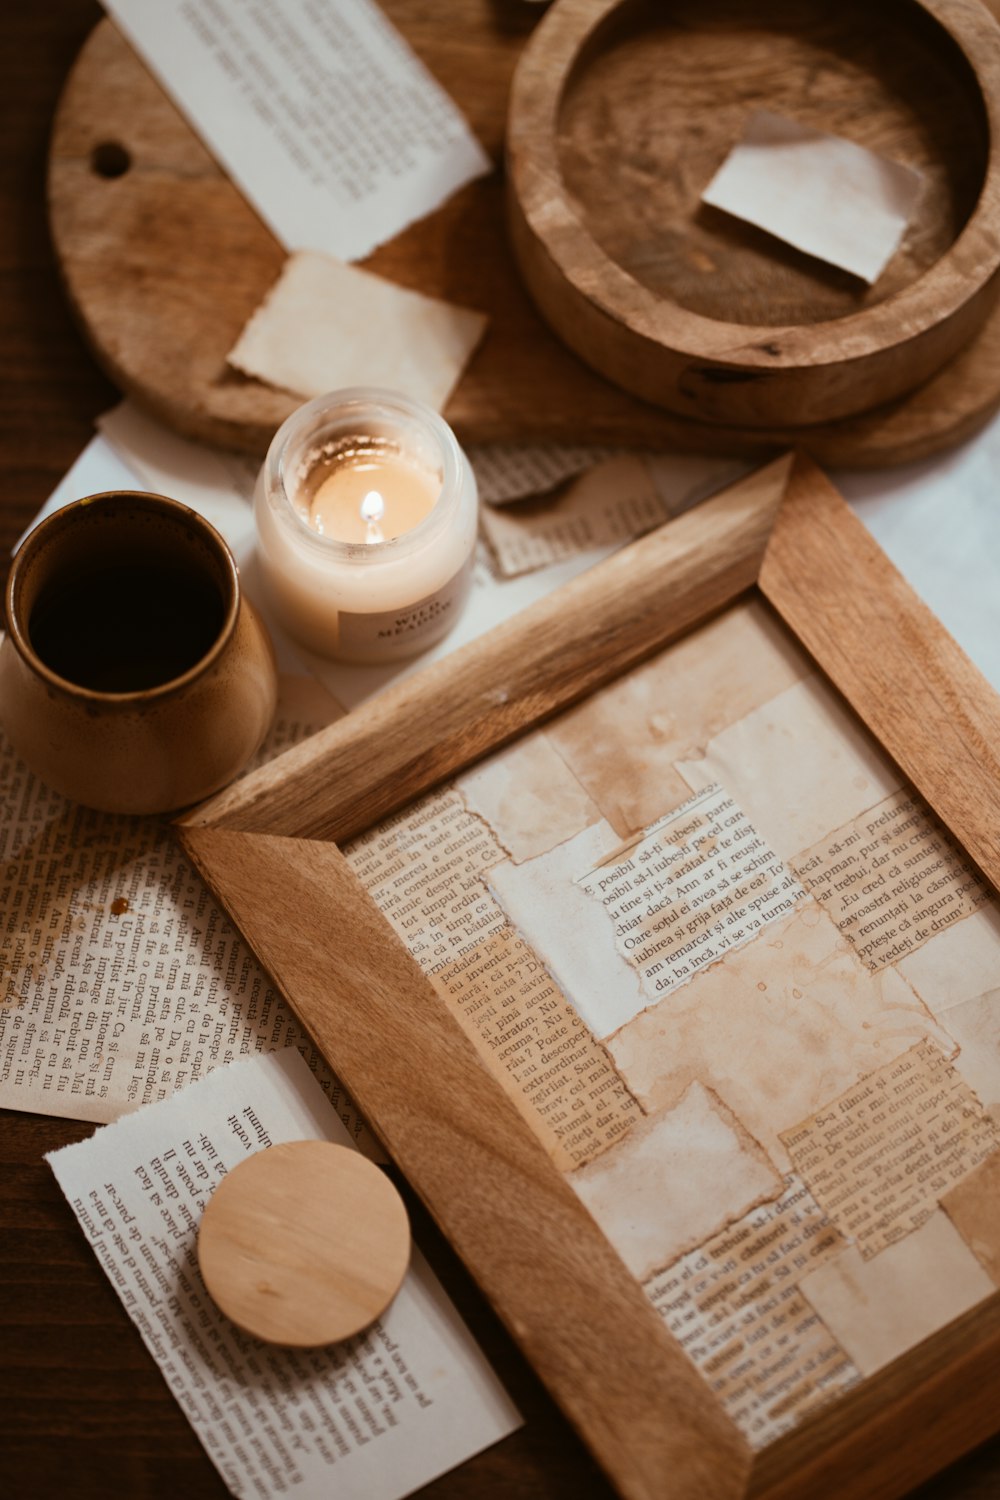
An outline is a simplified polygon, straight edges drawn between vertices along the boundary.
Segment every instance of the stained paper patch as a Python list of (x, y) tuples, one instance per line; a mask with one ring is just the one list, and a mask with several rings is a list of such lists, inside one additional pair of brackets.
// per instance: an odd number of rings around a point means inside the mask
[(802, 1292), (864, 1376), (872, 1374), (960, 1316), (994, 1291), (993, 1282), (944, 1213), (937, 1211), (920, 1229), (868, 1262), (852, 1246), (805, 1277), (801, 1284)]
[(251, 318), (228, 357), (228, 363), (248, 375), (309, 398), (350, 386), (372, 386), (393, 389), (440, 410), (487, 327), (485, 315), (415, 292), (320, 253), (298, 252), (289, 258), (277, 283)]
[(629, 1135), (612, 1150), (571, 1174), (570, 1182), (632, 1273), (642, 1281), (762, 1202), (778, 1198), (784, 1185), (765, 1153), (712, 1091), (694, 1082), (676, 1108), (633, 1127)]

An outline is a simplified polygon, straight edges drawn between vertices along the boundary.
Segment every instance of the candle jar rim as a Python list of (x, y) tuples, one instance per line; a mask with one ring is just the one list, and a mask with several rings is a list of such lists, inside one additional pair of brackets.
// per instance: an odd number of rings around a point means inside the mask
[[(460, 503), (465, 458), (453, 432), (438, 411), (401, 393), (377, 387), (349, 387), (318, 396), (295, 410), (279, 427), (268, 448), (264, 469), (267, 503), (277, 519), (303, 544), (326, 556), (367, 566), (406, 556), (448, 526)], [(441, 491), (427, 516), (407, 531), (378, 542), (347, 542), (322, 534), (309, 524), (296, 506), (291, 470), (301, 461), (310, 443), (318, 445), (338, 435), (374, 436), (364, 425), (384, 421), (390, 431), (393, 422), (419, 430), (433, 445), (441, 471)]]

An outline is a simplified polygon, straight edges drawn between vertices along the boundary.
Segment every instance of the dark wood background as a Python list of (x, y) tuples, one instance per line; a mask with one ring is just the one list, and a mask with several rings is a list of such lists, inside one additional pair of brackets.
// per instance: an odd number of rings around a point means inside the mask
[[(227, 1493), (89, 1249), (42, 1158), (44, 1153), (91, 1134), (90, 1125), (0, 1111), (0, 1495), (6, 1500), (98, 1500), (115, 1493), (129, 1500), (218, 1500)], [(102, 12), (93, 0), (1, 0), (0, 9), (0, 556), (4, 557), (93, 433), (93, 420), (118, 394), (95, 366), (64, 302), (45, 222), (45, 171), (48, 131), (60, 87), (76, 53)], [(610, 1491), (460, 1267), (416, 1205), (412, 1206), (419, 1239), (527, 1419), (522, 1430), (420, 1492), (429, 1500), (610, 1500)], [(919, 1500), (1000, 1500), (999, 1438), (918, 1491)]]

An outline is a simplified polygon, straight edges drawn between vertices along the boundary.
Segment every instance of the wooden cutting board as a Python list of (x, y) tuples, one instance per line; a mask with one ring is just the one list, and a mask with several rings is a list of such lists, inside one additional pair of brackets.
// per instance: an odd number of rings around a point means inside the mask
[[(55, 122), (49, 161), (49, 196), (53, 237), (70, 298), (98, 359), (122, 390), (182, 434), (258, 454), (299, 400), (229, 371), (224, 357), (282, 266), (284, 253), (111, 23), (104, 20), (90, 36), (68, 80)], [(751, 431), (698, 425), (652, 407), (603, 380), (568, 351), (546, 327), (521, 284), (507, 242), (501, 172), (463, 188), (448, 204), (375, 252), (364, 265), (397, 282), (489, 313), (491, 328), (445, 412), (464, 441), (583, 441), (753, 455), (798, 443), (826, 464), (886, 467), (938, 452), (974, 432), (1000, 406), (1000, 314), (991, 314), (976, 342), (918, 392), (861, 417), (819, 427)], [(501, 161), (509, 79), (538, 11), (515, 0), (452, 0), (446, 24), (434, 0), (384, 0), (384, 8), (462, 109), (493, 160)]]

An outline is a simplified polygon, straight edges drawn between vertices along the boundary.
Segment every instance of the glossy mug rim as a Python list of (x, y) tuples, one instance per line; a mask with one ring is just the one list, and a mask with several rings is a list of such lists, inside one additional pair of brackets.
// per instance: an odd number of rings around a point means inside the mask
[[(5, 596), (6, 623), (9, 637), (26, 666), (53, 689), (86, 702), (125, 707), (161, 701), (179, 693), (203, 676), (218, 660), (235, 632), (240, 603), (239, 570), (233, 553), (220, 532), (196, 510), (160, 493), (123, 489), (116, 489), (82, 497), (59, 508), (32, 528), (23, 539), (12, 560)], [(23, 577), (36, 553), (59, 531), (74, 523), (74, 518), (81, 510), (93, 508), (104, 509), (122, 501), (173, 518), (199, 533), (223, 567), (225, 615), (217, 637), (206, 653), (187, 671), (153, 687), (116, 692), (89, 688), (63, 677), (46, 665), (34, 650), (16, 610), (16, 599)]]

